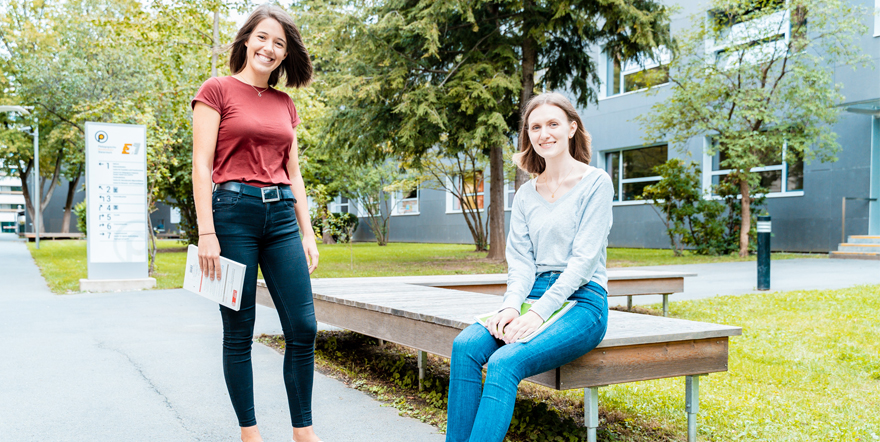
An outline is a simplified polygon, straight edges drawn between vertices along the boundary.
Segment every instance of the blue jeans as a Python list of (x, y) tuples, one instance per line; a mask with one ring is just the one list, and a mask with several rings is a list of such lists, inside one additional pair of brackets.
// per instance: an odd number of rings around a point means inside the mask
[[(518, 385), (525, 378), (559, 367), (580, 357), (595, 348), (604, 338), (608, 317), (607, 294), (599, 284), (591, 282), (576, 291), (569, 299), (578, 301), (576, 305), (552, 325), (529, 342), (508, 344), (494, 338), (485, 327), (476, 323), (463, 330), (456, 338), (453, 344), (448, 402), (447, 442), (501, 442), (507, 433), (512, 417)], [(537, 299), (550, 288), (559, 276), (559, 272), (547, 272), (538, 276), (528, 298)], [(487, 363), (486, 385), (482, 385), (482, 366)]]
[(225, 190), (216, 190), (212, 198), (214, 222), (222, 256), (247, 266), (239, 312), (220, 305), (223, 327), (223, 367), (227, 388), (240, 425), (244, 427), (256, 425), (254, 402), (251, 351), (256, 312), (257, 264), (261, 268), (280, 319), (286, 342), (283, 366), (283, 374), (293, 428), (311, 426), (311, 402), (314, 371), (314, 345), (317, 327), (307, 262), (302, 245), (294, 209), (295, 200), (287, 199), (264, 204), (260, 198)]

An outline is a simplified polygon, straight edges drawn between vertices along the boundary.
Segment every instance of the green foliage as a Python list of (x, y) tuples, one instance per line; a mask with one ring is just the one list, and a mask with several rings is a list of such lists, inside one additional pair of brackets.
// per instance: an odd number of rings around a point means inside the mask
[[(752, 0), (713, 0), (708, 6), (714, 20), (706, 20), (706, 13), (701, 11), (693, 17), (694, 29), (683, 34), (670, 64), (670, 98), (652, 106), (652, 112), (638, 117), (647, 132), (646, 140), (666, 140), (683, 149), (691, 138), (711, 136), (712, 140), (706, 153), (722, 155), (721, 169), (730, 169), (731, 188), (736, 187), (743, 201), (748, 203), (757, 179), (751, 169), (781, 162), (784, 152), (807, 160), (834, 161), (840, 147), (831, 128), (842, 110), (838, 105), (843, 99), (830, 66), (866, 64), (869, 60), (854, 41), (868, 30), (862, 22), (866, 8), (841, 0), (793, 0), (785, 2), (756, 2)], [(739, 204), (744, 217), (743, 228), (750, 229), (750, 204)], [(740, 254), (744, 256), (749, 246), (748, 237), (741, 236)], [(725, 48), (717, 53), (704, 53), (711, 46)], [(781, 29), (790, 30), (788, 38), (778, 39)], [(731, 24), (736, 24), (738, 31), (731, 31)]]
[(310, 218), (313, 230), (320, 235), (327, 234), (332, 236), (334, 242), (345, 243), (351, 241), (350, 232), (353, 233), (357, 228), (359, 224), (359, 220), (357, 216), (351, 213), (328, 212), (326, 220), (326, 228), (323, 224), (319, 208), (313, 208), (310, 212)]
[[(714, 187), (714, 194), (722, 197), (720, 201), (703, 194), (700, 178), (701, 172), (696, 162), (687, 163), (679, 158), (673, 158), (653, 169), (656, 174), (662, 177), (660, 181), (645, 188), (641, 198), (654, 201), (652, 207), (659, 207), (663, 214), (661, 218), (666, 226), (672, 249), (677, 256), (682, 256), (683, 246), (691, 247), (698, 255), (726, 255), (739, 249), (739, 233), (741, 225), (741, 211), (738, 186), (733, 185), (733, 180), (724, 179)], [(753, 208), (762, 205), (766, 197), (761, 194), (751, 196)], [(755, 223), (751, 222), (750, 238), (754, 239), (756, 234)], [(750, 241), (750, 251), (755, 247), (754, 241)], [(751, 213), (754, 221), (757, 209)], [(752, 189), (758, 193), (764, 189)]]
[(86, 201), (84, 200), (74, 206), (74, 213), (76, 217), (76, 225), (78, 230), (85, 236), (87, 235), (87, 218)]

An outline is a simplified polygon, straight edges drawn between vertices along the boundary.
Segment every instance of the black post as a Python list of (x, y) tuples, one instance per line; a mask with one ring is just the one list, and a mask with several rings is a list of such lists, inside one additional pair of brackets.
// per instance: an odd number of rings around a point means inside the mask
[(770, 273), (771, 267), (770, 252), (771, 230), (771, 216), (757, 216), (757, 242), (758, 240), (757, 263), (757, 290), (770, 290)]

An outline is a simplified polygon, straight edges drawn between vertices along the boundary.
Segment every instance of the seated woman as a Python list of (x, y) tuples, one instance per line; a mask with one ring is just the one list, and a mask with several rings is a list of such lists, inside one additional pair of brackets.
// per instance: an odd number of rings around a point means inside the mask
[[(612, 223), (613, 184), (606, 173), (589, 165), (591, 153), (590, 138), (572, 104), (559, 93), (546, 93), (534, 97), (527, 105), (519, 138), (520, 152), (513, 157), (518, 166), (537, 177), (524, 184), (515, 195), (506, 250), (508, 265), (508, 287), (498, 313), (483, 326), (477, 323), (460, 332), (453, 345), (448, 409), (447, 442), (502, 442), (510, 425), (519, 382), (526, 378), (569, 363), (594, 349), (605, 336), (608, 314), (606, 260), (607, 239)], [(567, 300), (576, 300), (576, 305), (550, 326), (528, 342), (516, 342), (539, 328)], [(521, 317), (520, 306), (527, 298), (535, 301), (530, 310)], [(488, 362), (486, 380), (482, 386), (482, 366)]]

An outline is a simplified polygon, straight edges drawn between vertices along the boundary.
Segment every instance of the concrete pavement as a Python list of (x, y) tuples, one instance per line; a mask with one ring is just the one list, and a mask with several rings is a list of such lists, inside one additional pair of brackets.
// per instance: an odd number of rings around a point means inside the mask
[[(771, 261), (771, 292), (782, 291), (824, 289), (839, 289), (864, 284), (880, 284), (880, 261), (870, 260), (808, 258)], [(695, 273), (699, 276), (685, 278), (684, 292), (670, 296), (670, 302), (707, 298), (722, 295), (739, 295), (753, 293), (769, 293), (756, 290), (757, 280), (757, 262), (752, 262), (723, 263), (640, 267), (631, 267), (630, 269), (642, 268), (651, 270)], [(633, 298), (633, 303), (637, 305), (659, 303), (663, 299), (659, 296), (638, 296)], [(611, 297), (608, 305), (626, 305), (626, 297)]]
[[(221, 324), (216, 304), (182, 290), (163, 290), (117, 293), (54, 295), (48, 289), (23, 242), (0, 239), (0, 435), (1, 441), (164, 441), (237, 441), (238, 427), (223, 380), (221, 362)], [(333, 379), (315, 373), (313, 412), (316, 430), (325, 442), (410, 441), (441, 441), (445, 438), (433, 427), (413, 419), (400, 417), (397, 411)], [(282, 377), (282, 357), (271, 349), (255, 343), (253, 354), (257, 418), (265, 441), (291, 441), (290, 423)], [(258, 305), (257, 333), (281, 331), (275, 311)]]

